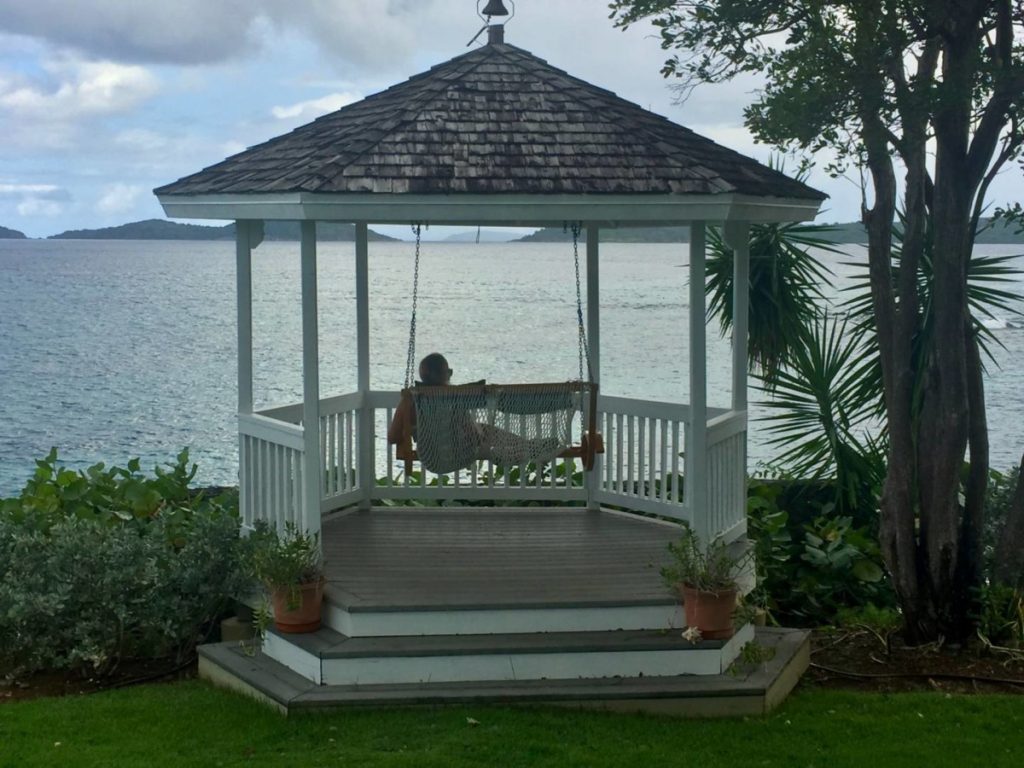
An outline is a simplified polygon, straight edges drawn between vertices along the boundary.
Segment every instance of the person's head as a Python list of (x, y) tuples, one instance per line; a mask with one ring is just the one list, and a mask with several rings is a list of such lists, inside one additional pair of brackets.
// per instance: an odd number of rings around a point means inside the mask
[(452, 373), (447, 360), (442, 354), (434, 352), (428, 355), (422, 359), (419, 365), (419, 376), (422, 383), (429, 386), (436, 386), (447, 385), (450, 381)]

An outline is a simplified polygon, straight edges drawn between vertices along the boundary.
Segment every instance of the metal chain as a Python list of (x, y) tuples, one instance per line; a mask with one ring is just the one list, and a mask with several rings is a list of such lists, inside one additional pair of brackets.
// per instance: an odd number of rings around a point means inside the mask
[(414, 274), (412, 296), (412, 308), (407, 356), (407, 362), (405, 380), (405, 388), (412, 387), (414, 374), (417, 319), (418, 289), (421, 243), (421, 224), (412, 224), (412, 230), (415, 236)]
[(579, 248), (579, 239), (582, 229), (579, 222), (572, 222), (571, 229), (573, 240), (573, 246), (575, 273), (578, 328), (579, 366), (579, 379), (584, 381), (584, 359), (586, 364), (587, 381), (593, 382), (593, 375), (584, 321), (581, 286)]

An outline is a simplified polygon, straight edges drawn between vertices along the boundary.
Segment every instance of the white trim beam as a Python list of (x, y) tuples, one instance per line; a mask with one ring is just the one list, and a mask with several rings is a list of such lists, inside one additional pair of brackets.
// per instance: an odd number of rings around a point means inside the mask
[(382, 224), (401, 224), (416, 220), (438, 225), (528, 226), (561, 225), (566, 221), (586, 221), (590, 225), (607, 227), (670, 225), (684, 225), (700, 221), (788, 222), (814, 220), (821, 201), (784, 198), (760, 198), (743, 195), (530, 195), (500, 194), (484, 195), (338, 194), (292, 193), (231, 195), (160, 196), (159, 200), (167, 215), (172, 218), (364, 221)]

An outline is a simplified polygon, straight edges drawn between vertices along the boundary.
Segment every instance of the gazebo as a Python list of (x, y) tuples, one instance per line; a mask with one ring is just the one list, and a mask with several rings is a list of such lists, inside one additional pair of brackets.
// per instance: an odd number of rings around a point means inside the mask
[[(379, 701), (440, 701), (473, 699), (642, 702), (732, 696), (762, 710), (807, 652), (804, 634), (770, 633), (759, 639), (781, 650), (756, 697), (746, 676), (732, 690), (722, 674), (755, 632), (746, 626), (729, 642), (688, 643), (666, 628), (681, 628), (680, 607), (660, 583), (656, 568), (684, 522), (706, 542), (720, 536), (743, 547), (746, 497), (748, 232), (751, 223), (813, 220), (825, 195), (505, 43), (503, 25), (488, 25), (488, 43), (403, 82), (155, 191), (168, 217), (235, 220), (237, 226), (239, 483), (243, 524), (292, 522), (321, 536), (328, 572), (323, 630), (311, 636), (268, 635), (261, 654), (251, 658), (219, 645), (203, 650), (204, 673), (257, 693), (284, 708)], [(504, 473), (484, 461), (451, 473), (405, 472), (385, 438), (400, 392), (374, 390), (370, 376), (369, 225), (580, 226), (585, 233), (585, 313), (592, 378), (600, 382), (600, 232), (605, 228), (663, 225), (689, 226), (689, 404), (597, 395), (594, 410), (606, 449), (589, 472), (573, 458), (557, 458), (528, 472)], [(301, 221), (303, 402), (258, 410), (253, 408), (251, 262), (266, 220)], [(355, 392), (321, 394), (318, 370), (317, 221), (355, 223), (357, 387)], [(706, 374), (705, 231), (717, 225), (736, 255), (731, 408), (708, 407)], [(494, 501), (494, 506), (411, 506), (422, 501)], [(518, 506), (543, 499), (549, 506)]]

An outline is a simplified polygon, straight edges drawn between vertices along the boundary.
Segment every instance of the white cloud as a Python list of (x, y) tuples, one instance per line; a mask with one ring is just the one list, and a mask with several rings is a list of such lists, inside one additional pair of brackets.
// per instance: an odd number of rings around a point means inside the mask
[(143, 67), (125, 65), (107, 61), (85, 61), (73, 58), (64, 57), (43, 62), (43, 67), (49, 76), (47, 84), (9, 76), (0, 76), (0, 108), (17, 118), (39, 119), (60, 121), (81, 116), (113, 114), (131, 110), (139, 103), (157, 92), (158, 82), (154, 75)]
[(305, 101), (285, 106), (274, 106), (271, 111), (274, 117), (283, 120), (297, 118), (304, 122), (334, 111), (362, 99), (362, 95), (354, 92), (343, 92), (329, 94), (320, 98)]
[(59, 46), (73, 48), (95, 57), (108, 57), (123, 61), (180, 63), (187, 64), (206, 63), (230, 58), (245, 50), (250, 44), (248, 29), (256, 3), (237, 0), (177, 0), (171, 2), (152, 2), (146, 0), (11, 0), (0, 0), (0, 27), (7, 32), (44, 39)]
[(15, 209), (19, 215), (27, 217), (34, 216), (41, 216), (52, 217), (63, 213), (65, 204), (71, 201), (72, 197), (68, 190), (60, 186), (49, 184), (29, 184), (5, 182), (0, 182), (0, 202), (7, 200), (15, 203)]
[(344, 60), (379, 64), (391, 62), (410, 51), (424, 29), (444, 29), (446, 9), (456, 10), (461, 18), (472, 19), (472, 4), (418, 0), (306, 0), (300, 3), (288, 0), (175, 0), (171, 2), (152, 2), (137, 0), (0, 0), (0, 30), (46, 40), (56, 45), (122, 61), (169, 63), (191, 65), (223, 61), (243, 56), (266, 44), (275, 32), (296, 32), (312, 39)]
[(95, 207), (98, 212), (105, 214), (112, 214), (121, 213), (134, 209), (141, 195), (146, 191), (143, 187), (136, 185), (129, 185), (122, 183), (115, 183), (104, 187), (103, 192)]

